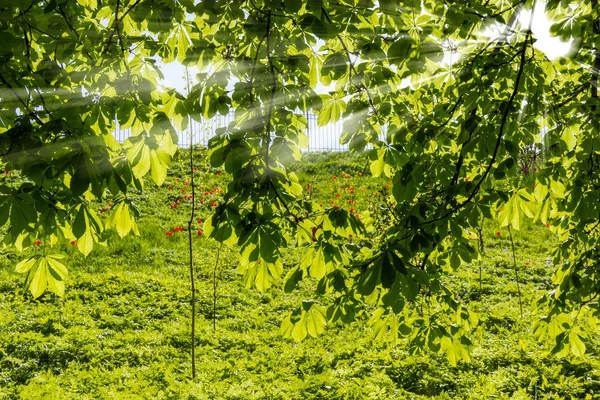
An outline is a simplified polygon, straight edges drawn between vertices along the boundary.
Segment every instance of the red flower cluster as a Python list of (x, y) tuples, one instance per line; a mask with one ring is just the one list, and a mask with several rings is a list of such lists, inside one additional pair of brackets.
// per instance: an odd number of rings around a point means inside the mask
[(174, 234), (172, 232), (168, 231), (167, 232), (166, 230), (165, 235), (170, 237)]
[(173, 228), (174, 233), (175, 232), (179, 232), (177, 231), (182, 232), (183, 232), (184, 229), (181, 227), (177, 227)]

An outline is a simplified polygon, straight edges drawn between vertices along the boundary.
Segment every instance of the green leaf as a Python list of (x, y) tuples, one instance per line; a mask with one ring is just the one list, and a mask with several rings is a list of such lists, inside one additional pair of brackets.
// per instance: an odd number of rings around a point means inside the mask
[(317, 122), (318, 126), (324, 126), (329, 123), (333, 123), (337, 122), (340, 118), (343, 112), (346, 108), (346, 103), (341, 99), (336, 99), (330, 96), (326, 95), (321, 95), (322, 102), (322, 106), (320, 111), (318, 115)]
[(16, 272), (20, 273), (24, 273), (30, 270), (36, 263), (39, 257), (35, 256), (34, 256), (21, 261), (16, 265), (15, 270)]
[(573, 354), (578, 357), (583, 357), (585, 354), (586, 350), (586, 346), (577, 332), (573, 330), (569, 334), (569, 342), (572, 354)]

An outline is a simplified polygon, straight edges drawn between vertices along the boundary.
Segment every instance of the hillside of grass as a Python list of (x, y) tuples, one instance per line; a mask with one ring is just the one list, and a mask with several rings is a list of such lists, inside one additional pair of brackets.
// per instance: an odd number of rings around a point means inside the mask
[[(191, 181), (186, 163), (187, 153), (181, 152), (162, 187), (148, 185), (143, 192), (133, 196), (142, 214), (138, 222), (140, 235), (121, 239), (113, 232), (107, 233), (108, 247), (97, 246), (87, 259), (76, 250), (76, 243), (59, 243), (54, 250), (66, 254), (69, 271), (66, 294), (62, 299), (48, 292), (36, 301), (22, 288), (23, 277), (13, 271), (17, 261), (43, 249), (33, 244), (21, 254), (5, 247), (0, 255), (0, 399), (391, 399), (590, 398), (600, 391), (600, 370), (598, 341), (586, 343), (588, 353), (582, 358), (557, 358), (549, 353), (553, 345), (534, 338), (532, 326), (542, 313), (534, 308), (535, 300), (552, 289), (551, 250), (557, 240), (545, 226), (527, 222), (520, 231), (513, 231), (520, 288), (517, 284), (509, 234), (492, 221), (486, 221), (484, 233), (485, 256), (449, 275), (447, 282), (461, 301), (478, 314), (479, 323), (472, 335), (474, 346), (471, 362), (451, 366), (443, 356), (430, 353), (410, 354), (402, 343), (394, 345), (373, 340), (367, 311), (349, 325), (329, 325), (323, 335), (297, 343), (279, 336), (279, 325), (284, 316), (305, 299), (314, 298), (314, 282), (304, 281), (294, 293), (284, 294), (280, 284), (263, 293), (245, 287), (237, 272), (237, 247), (223, 246), (217, 266), (218, 244), (203, 234), (203, 224), (228, 183), (226, 172), (210, 168), (204, 159), (197, 160), (194, 178), (199, 203), (193, 229), (197, 295), (196, 380), (190, 378), (190, 290), (187, 247)], [(363, 156), (344, 153), (310, 153), (292, 166), (304, 188), (306, 195), (326, 207), (337, 205), (358, 212), (366, 210), (385, 194), (387, 181), (371, 177)], [(301, 258), (300, 250), (291, 248), (285, 254), (284, 265), (288, 268)], [(109, 199), (96, 207), (102, 220), (110, 209)], [(519, 310), (518, 288), (522, 295), (523, 317)], [(13, 175), (2, 179), (20, 179)]]

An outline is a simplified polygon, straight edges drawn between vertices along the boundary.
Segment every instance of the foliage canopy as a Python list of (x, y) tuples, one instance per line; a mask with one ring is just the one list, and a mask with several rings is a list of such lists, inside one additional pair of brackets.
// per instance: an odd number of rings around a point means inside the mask
[[(320, 333), (328, 322), (350, 321), (367, 306), (376, 308), (371, 322), (385, 339), (407, 338), (413, 348), (445, 352), (451, 362), (468, 358), (469, 339), (466, 334), (477, 318), (444, 286), (442, 276), (479, 256), (467, 237), (486, 218), (500, 218), (503, 224), (519, 230), (522, 218), (540, 219), (564, 241), (556, 250), (555, 290), (539, 302), (545, 313), (535, 332), (556, 340), (555, 352), (580, 354), (585, 351), (583, 321), (592, 328), (597, 320), (600, 223), (600, 146), (598, 94), (600, 18), (597, 0), (575, 2), (548, 0), (547, 9), (554, 22), (551, 32), (565, 39), (576, 37), (576, 50), (569, 57), (551, 61), (535, 47), (530, 23), (520, 24), (519, 12), (536, 7), (535, 1), (488, 0), (482, 4), (467, 1), (273, 0), (226, 1), (158, 0), (6, 0), (0, 7), (0, 155), (7, 171), (17, 171), (27, 180), (18, 186), (0, 186), (0, 225), (9, 224), (3, 241), (21, 249), (42, 239), (44, 253), (17, 264), (35, 297), (47, 288), (62, 295), (67, 268), (45, 250), (60, 240), (76, 240), (85, 255), (104, 242), (104, 229), (115, 228), (120, 237), (136, 231), (136, 208), (128, 196), (132, 190), (143, 190), (147, 174), (159, 186), (166, 179), (168, 163), (176, 150), (176, 129), (186, 129), (189, 117), (199, 120), (235, 109), (236, 120), (210, 141), (210, 161), (233, 176), (223, 200), (206, 224), (206, 233), (218, 241), (239, 244), (246, 285), (265, 290), (282, 278), (281, 250), (290, 245), (306, 247), (305, 257), (285, 274), (285, 290), (293, 290), (298, 281), (310, 277), (318, 280), (315, 293), (322, 301), (306, 301), (282, 323), (282, 332), (297, 339)], [(370, 173), (390, 178), (390, 195), (384, 218), (353, 214), (335, 207), (322, 208), (306, 199), (295, 175), (286, 169), (306, 144), (304, 111), (316, 111), (321, 126), (345, 118), (343, 141), (368, 154)], [(202, 71), (188, 94), (156, 89), (162, 76), (156, 62), (179, 62)], [(89, 202), (111, 195), (114, 204), (104, 224), (94, 213)], [(116, 121), (134, 134), (121, 146), (112, 135)], [(536, 190), (523, 189), (522, 180), (536, 168)], [(329, 87), (328, 94), (317, 94), (319, 84)], [(443, 61), (450, 52), (454, 62)]]

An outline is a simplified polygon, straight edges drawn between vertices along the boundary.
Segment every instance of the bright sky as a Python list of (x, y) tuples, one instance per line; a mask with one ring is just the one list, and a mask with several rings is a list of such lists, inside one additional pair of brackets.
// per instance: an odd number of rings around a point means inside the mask
[[(534, 11), (534, 16), (532, 30), (533, 36), (536, 40), (534, 47), (545, 53), (549, 59), (553, 59), (563, 56), (567, 56), (572, 45), (573, 39), (568, 42), (564, 42), (559, 38), (550, 36), (550, 27), (552, 24), (547, 18), (545, 11), (545, 1), (540, 4), (540, 2)], [(186, 93), (185, 67), (176, 61), (167, 65), (163, 65), (161, 69), (165, 77), (162, 85), (175, 88), (181, 93)], [(521, 13), (519, 20), (522, 26), (527, 26), (529, 22), (530, 12), (526, 10)], [(198, 71), (194, 68), (190, 68), (190, 73), (191, 85), (193, 85), (193, 80)], [(449, 62), (450, 53), (448, 51), (444, 61)], [(317, 91), (326, 91), (324, 87), (320, 90), (317, 87)]]

